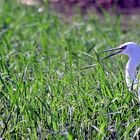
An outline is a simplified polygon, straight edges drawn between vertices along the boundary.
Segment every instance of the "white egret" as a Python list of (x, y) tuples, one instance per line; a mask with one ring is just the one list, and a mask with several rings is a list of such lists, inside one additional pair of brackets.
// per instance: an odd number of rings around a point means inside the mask
[(138, 78), (137, 72), (137, 68), (140, 64), (140, 48), (136, 43), (132, 42), (129, 42), (125, 43), (116, 48), (105, 50), (101, 52), (115, 51), (115, 52), (102, 59), (103, 60), (107, 58), (111, 57), (117, 54), (124, 54), (128, 56), (129, 58), (127, 65), (126, 63), (125, 75), (126, 83), (130, 90), (133, 90), (133, 87), (137, 88), (138, 92), (138, 97), (140, 102), (140, 87), (138, 87), (138, 84), (139, 82), (137, 78)]

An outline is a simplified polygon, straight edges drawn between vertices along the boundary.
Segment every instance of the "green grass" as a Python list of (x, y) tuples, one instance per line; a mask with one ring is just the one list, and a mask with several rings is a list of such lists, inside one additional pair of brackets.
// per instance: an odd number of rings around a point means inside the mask
[(125, 81), (124, 74), (124, 70), (128, 57), (117, 56), (102, 62), (98, 58), (104, 58), (105, 54), (98, 56), (97, 53), (106, 48), (115, 47), (127, 41), (132, 41), (140, 43), (139, 37), (140, 33), (138, 29), (140, 24), (133, 23), (124, 34), (121, 24), (120, 24), (124, 17), (120, 15), (111, 17), (106, 13), (102, 17), (95, 14), (89, 14), (86, 21), (80, 16), (75, 15), (72, 22), (68, 24), (64, 22), (51, 11), (46, 8), (43, 13), (38, 13), (36, 8), (23, 6), (15, 2), (9, 1), (5, 2), (1, 0), (0, 19), (0, 87), (0, 137), (7, 139), (29, 139), (33, 140), (38, 139), (69, 140), (76, 139), (80, 140), (85, 139), (93, 140), (91, 139), (138, 139), (140, 132), (140, 121), (139, 117), (140, 113), (139, 109), (137, 93), (128, 91)]

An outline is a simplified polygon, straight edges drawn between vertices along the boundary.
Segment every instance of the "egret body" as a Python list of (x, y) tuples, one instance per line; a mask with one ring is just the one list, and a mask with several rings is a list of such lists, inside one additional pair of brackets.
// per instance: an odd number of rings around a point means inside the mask
[(138, 92), (139, 102), (140, 100), (140, 87), (135, 86), (138, 85), (139, 82), (137, 78), (137, 68), (140, 64), (140, 48), (136, 43), (132, 42), (128, 42), (126, 43), (125, 43), (116, 48), (105, 50), (102, 52), (114, 51), (115, 51), (115, 52), (104, 58), (103, 59), (103, 60), (117, 54), (124, 54), (128, 56), (129, 58), (127, 65), (126, 63), (125, 76), (127, 85), (129, 88), (129, 89), (133, 90), (133, 86), (137, 88)]

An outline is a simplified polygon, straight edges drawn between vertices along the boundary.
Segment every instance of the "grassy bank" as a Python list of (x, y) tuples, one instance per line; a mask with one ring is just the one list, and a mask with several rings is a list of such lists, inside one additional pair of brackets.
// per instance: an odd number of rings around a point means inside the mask
[(100, 17), (95, 14), (90, 14), (84, 21), (82, 16), (73, 16), (71, 23), (66, 23), (51, 11), (46, 8), (43, 13), (38, 13), (36, 8), (23, 6), (15, 2), (7, 1), (2, 4), (0, 11), (0, 78), (0, 134), (2, 138), (9, 139), (29, 139), (33, 140), (38, 139), (52, 139), (61, 140), (66, 139), (70, 140), (75, 139), (117, 139), (137, 139), (139, 134), (140, 129), (138, 97), (136, 92), (129, 92), (126, 85), (124, 77), (124, 69), (128, 58), (120, 55), (104, 61), (98, 59), (105, 56), (104, 54), (99, 56), (97, 53), (104, 49), (108, 48), (115, 47), (127, 41), (132, 41), (140, 43), (139, 37), (140, 33), (139, 29), (140, 23), (134, 23), (125, 30), (120, 24), (123, 19), (123, 15), (110, 17), (107, 13)]

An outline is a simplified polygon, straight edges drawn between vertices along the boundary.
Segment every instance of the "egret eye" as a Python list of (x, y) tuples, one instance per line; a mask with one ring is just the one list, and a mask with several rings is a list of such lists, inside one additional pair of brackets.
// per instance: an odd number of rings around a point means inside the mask
[(119, 48), (122, 50), (126, 49), (127, 45), (125, 45)]

